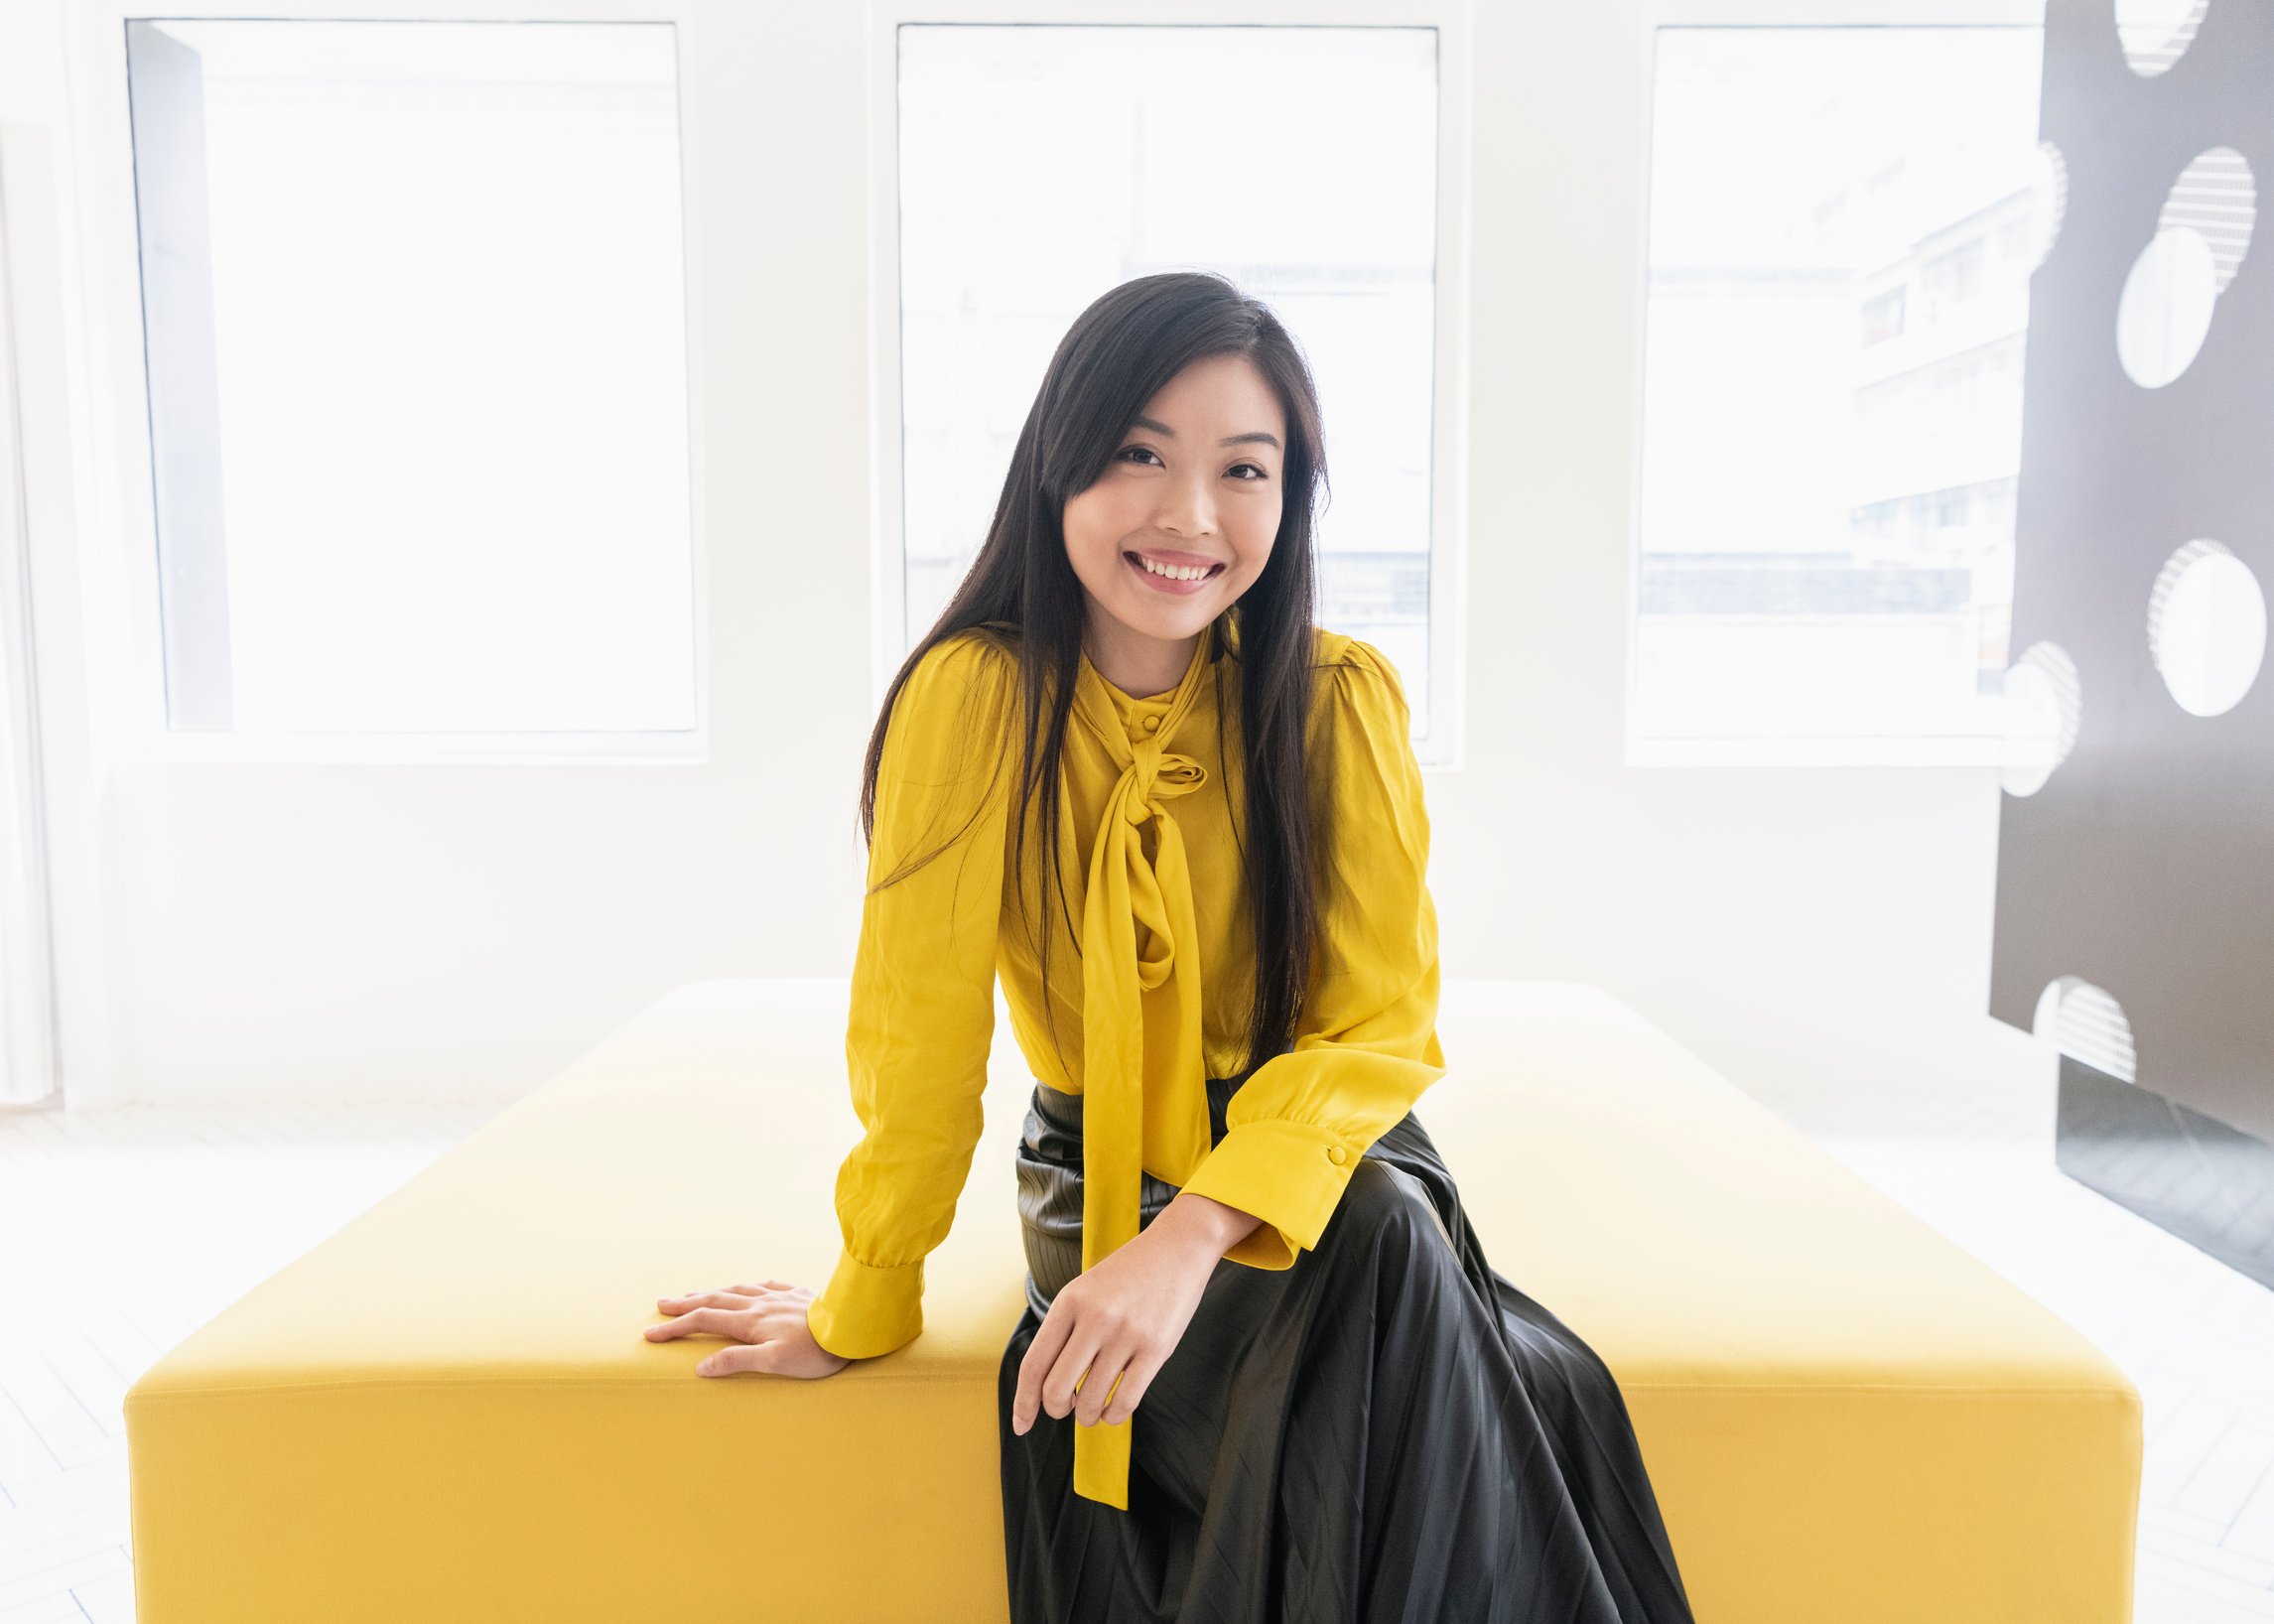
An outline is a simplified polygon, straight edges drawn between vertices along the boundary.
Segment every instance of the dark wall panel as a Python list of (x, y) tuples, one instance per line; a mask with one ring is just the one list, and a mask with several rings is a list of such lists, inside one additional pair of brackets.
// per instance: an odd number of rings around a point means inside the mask
[[(2150, 655), (2149, 601), (2169, 555), (2197, 537), (2223, 543), (2264, 585), (2274, 581), (2274, 248), (2257, 229), (2215, 304), (2207, 338), (2188, 369), (2159, 388), (2136, 383), (2118, 359), (2117, 314), (2126, 283), (2190, 162), (2219, 146), (2238, 152), (2261, 187), (2274, 178), (2274, 7), (2245, 0), (2210, 0), (2194, 41), (2167, 71), (2144, 77), (2127, 64), (2107, 1), (2049, 0), (2041, 133), (2062, 155), (2067, 189), (2059, 235), (2033, 281), (2018, 514), (2013, 652), (2050, 640), (2073, 660), (2080, 692), (2073, 748), (2036, 793), (2002, 797), (1990, 1014), (2029, 1029), (2041, 995), (2056, 978), (2076, 976), (2111, 995), (2129, 1025), (2139, 1085), (2262, 1141), (2274, 1139), (2274, 672), (2263, 673), (2239, 702), (2219, 716), (2193, 715), (2174, 700)], [(2251, 218), (2209, 199), (2229, 237)]]

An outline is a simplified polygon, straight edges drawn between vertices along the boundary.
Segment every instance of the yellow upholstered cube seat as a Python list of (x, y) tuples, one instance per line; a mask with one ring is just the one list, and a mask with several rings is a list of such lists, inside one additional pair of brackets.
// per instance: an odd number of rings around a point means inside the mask
[[(1005, 1617), (996, 1423), (998, 1358), (1023, 1303), (1012, 1157), (1031, 1082), (1001, 1019), (982, 1146), (951, 1236), (928, 1265), (923, 1337), (824, 1382), (692, 1375), (714, 1338), (646, 1342), (658, 1294), (771, 1276), (820, 1286), (837, 1255), (834, 1173), (857, 1135), (843, 1057), (847, 984), (843, 980), (699, 982), (663, 999), (337, 1234), (264, 1282), (147, 1370), (126, 1398), (140, 1624), (450, 1624), (523, 1619), (612, 1624), (657, 1612), (777, 1624), (960, 1624)], [(1494, 1267), (1584, 1335), (1619, 1377), (1701, 1624), (2115, 1624), (2128, 1619), (2141, 1436), (2138, 1393), (2110, 1362), (2041, 1305), (1850, 1172), (1599, 989), (1568, 983), (1447, 981), (1440, 1031), (1452, 1069), (1417, 1111), (1457, 1178)]]

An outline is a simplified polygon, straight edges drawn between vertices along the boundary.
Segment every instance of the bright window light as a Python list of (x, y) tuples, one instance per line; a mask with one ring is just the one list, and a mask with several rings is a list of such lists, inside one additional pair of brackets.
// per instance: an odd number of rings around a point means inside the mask
[(2043, 256), (2061, 200), (2058, 156), (2037, 142), (2041, 30), (2027, 27), (1667, 27), (1657, 31), (1639, 535), (1629, 745), (1777, 743), (1793, 748), (1903, 741), (1915, 759), (1960, 758), (2001, 732), (1997, 701), (2007, 660), (2030, 274)]
[(1321, 392), (1332, 496), (1320, 522), (1320, 621), (1373, 642), (1401, 668), (1420, 738), (1427, 735), (1438, 39), (1433, 27), (903, 25), (898, 29), (900, 296), (906, 646), (936, 618), (984, 541), (1018, 429), (1057, 341), (1085, 306), (1118, 282), (1168, 268), (1218, 270), (1275, 309), (1306, 352)]
[(138, 21), (127, 23), (169, 728), (245, 734), (669, 732), (696, 726), (694, 609), (676, 71), (670, 24)]

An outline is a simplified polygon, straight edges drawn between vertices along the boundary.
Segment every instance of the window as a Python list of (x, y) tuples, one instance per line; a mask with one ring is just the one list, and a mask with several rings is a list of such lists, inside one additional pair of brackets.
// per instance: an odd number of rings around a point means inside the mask
[(675, 57), (671, 25), (129, 20), (127, 31), (168, 724), (171, 731), (263, 735), (622, 734), (694, 730), (697, 692)]
[(2036, 139), (2042, 30), (2025, 26), (1662, 26), (1656, 38), (1641, 480), (1628, 748), (1630, 760), (1996, 760), (2008, 636), (2029, 279), (2048, 242), (2056, 197), (2052, 166)]
[[(937, 616), (984, 542), (1015, 438), (1056, 343), (1078, 313), (1106, 289), (1135, 276), (1177, 267), (1219, 270), (1276, 310), (1307, 354), (1322, 396), (1332, 496), (1319, 527), (1319, 620), (1377, 644), (1402, 670), (1420, 741), (1431, 738), (1436, 467), (1437, 32), (1436, 28), (904, 24), (897, 29), (901, 588), (897, 630), (903, 652)], [(1244, 155), (1292, 151), (1304, 161), (1255, 166)]]

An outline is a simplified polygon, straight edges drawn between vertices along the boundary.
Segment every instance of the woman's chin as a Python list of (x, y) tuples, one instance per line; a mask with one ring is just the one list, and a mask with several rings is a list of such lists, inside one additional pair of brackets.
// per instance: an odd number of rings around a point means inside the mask
[(1182, 641), (1204, 630), (1221, 609), (1219, 594), (1210, 592), (1173, 602), (1152, 601), (1136, 603), (1122, 602), (1112, 607), (1116, 617), (1130, 630), (1164, 641)]

